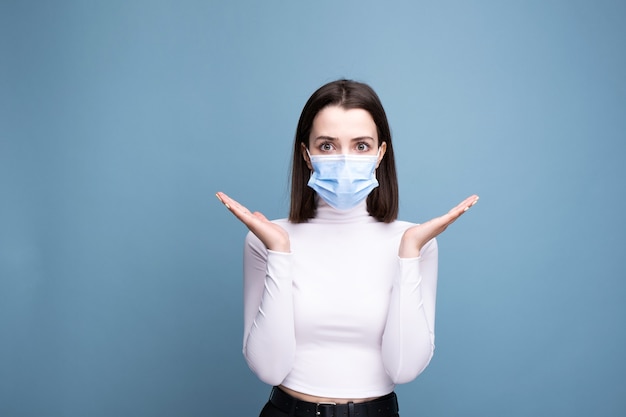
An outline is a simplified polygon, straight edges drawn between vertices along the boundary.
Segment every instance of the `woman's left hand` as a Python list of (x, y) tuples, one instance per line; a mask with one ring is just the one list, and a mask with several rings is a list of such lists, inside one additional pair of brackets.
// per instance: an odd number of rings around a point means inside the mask
[(427, 222), (411, 227), (405, 231), (400, 243), (399, 252), (399, 257), (404, 258), (411, 258), (418, 257), (422, 248), (427, 242), (441, 234), (451, 224), (478, 201), (479, 197), (473, 194), (458, 205), (442, 216), (434, 218)]

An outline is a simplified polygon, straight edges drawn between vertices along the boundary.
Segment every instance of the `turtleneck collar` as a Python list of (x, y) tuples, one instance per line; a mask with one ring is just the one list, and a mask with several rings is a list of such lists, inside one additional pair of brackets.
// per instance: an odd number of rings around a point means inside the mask
[(339, 210), (332, 207), (324, 200), (316, 196), (317, 209), (315, 217), (309, 220), (309, 223), (336, 223), (340, 224), (357, 223), (369, 223), (376, 222), (378, 221), (367, 212), (367, 199), (365, 199), (354, 208), (346, 210)]

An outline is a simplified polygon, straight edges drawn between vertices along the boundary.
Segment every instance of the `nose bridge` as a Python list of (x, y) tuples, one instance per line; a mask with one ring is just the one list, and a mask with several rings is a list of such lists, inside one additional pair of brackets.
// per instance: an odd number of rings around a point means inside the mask
[(342, 178), (343, 177), (350, 176), (350, 172), (346, 158), (349, 154), (342, 154), (343, 158), (344, 157), (338, 165), (338, 170)]

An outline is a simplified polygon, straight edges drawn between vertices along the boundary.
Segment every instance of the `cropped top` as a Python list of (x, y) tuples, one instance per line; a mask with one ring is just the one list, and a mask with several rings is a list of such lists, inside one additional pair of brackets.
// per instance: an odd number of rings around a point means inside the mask
[(399, 258), (398, 249), (404, 231), (415, 224), (401, 221), (383, 223), (370, 216), (365, 201), (353, 209), (344, 211), (335, 210), (320, 199), (315, 217), (306, 223), (295, 224), (283, 219), (274, 221), (285, 229), (290, 236), (291, 253), (270, 251), (252, 232), (246, 236), (244, 255), (244, 325), (243, 354), (250, 368), (264, 382), (273, 385), (281, 384), (293, 390), (315, 396), (335, 398), (361, 398), (381, 396), (393, 391), (395, 384), (410, 382), (425, 369), (433, 355), (438, 250), (436, 240), (429, 241), (421, 250), (419, 258)]

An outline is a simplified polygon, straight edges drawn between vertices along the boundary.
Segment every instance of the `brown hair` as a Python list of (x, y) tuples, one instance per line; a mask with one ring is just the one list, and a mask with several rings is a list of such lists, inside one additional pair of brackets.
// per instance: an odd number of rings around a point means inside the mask
[(289, 216), (289, 221), (296, 223), (302, 223), (315, 216), (316, 209), (315, 198), (315, 191), (307, 186), (310, 175), (310, 171), (302, 155), (302, 143), (308, 148), (309, 137), (311, 132), (314, 118), (323, 108), (333, 105), (339, 106), (345, 109), (362, 109), (367, 111), (372, 117), (377, 127), (378, 139), (378, 146), (386, 141), (386, 152), (375, 174), (380, 185), (372, 191), (367, 198), (367, 208), (370, 215), (382, 222), (390, 223), (397, 218), (399, 205), (398, 187), (391, 133), (385, 111), (379, 98), (372, 88), (366, 84), (350, 80), (341, 79), (324, 85), (314, 92), (304, 106), (297, 126), (293, 149), (291, 185), (291, 204)]

